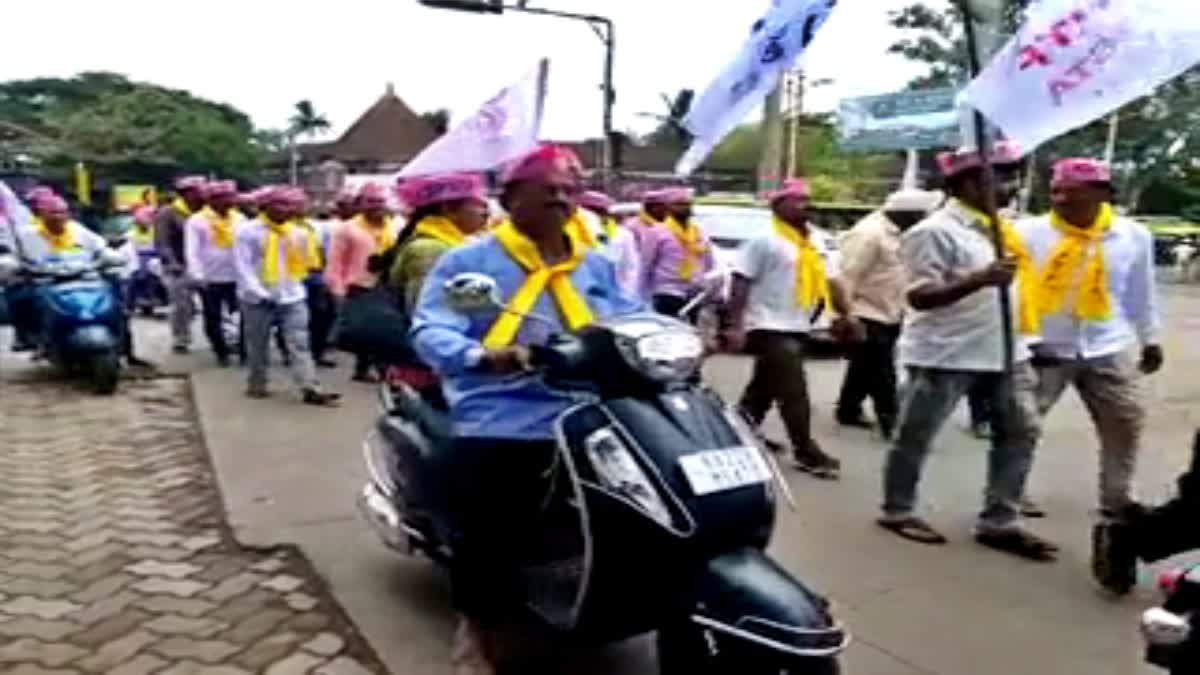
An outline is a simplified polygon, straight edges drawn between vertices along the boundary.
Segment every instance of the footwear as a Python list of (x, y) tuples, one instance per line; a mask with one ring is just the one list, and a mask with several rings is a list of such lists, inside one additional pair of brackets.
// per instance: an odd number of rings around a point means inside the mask
[(172, 352), (178, 355), (182, 355), (190, 353), (190, 347), (186, 345), (174, 345), (172, 348)]
[(947, 538), (935, 529), (927, 521), (915, 516), (904, 516), (900, 517), (884, 515), (875, 521), (878, 526), (908, 540), (929, 545), (943, 545), (948, 542)]
[(454, 675), (495, 675), (496, 670), (489, 659), (488, 652), (487, 639), (482, 628), (473, 621), (461, 615), (453, 639), (451, 658)]
[(332, 407), (337, 405), (341, 398), (341, 394), (329, 392), (322, 392), (315, 389), (306, 389), (302, 395), (302, 402), (308, 405)]
[(368, 372), (364, 372), (362, 373), (356, 373), (352, 375), (351, 380), (355, 382), (371, 384), (376, 384), (379, 382), (379, 378), (374, 373)]
[(263, 389), (257, 388), (249, 388), (246, 393), (247, 397), (254, 399), (267, 399), (271, 394), (264, 388)]
[(779, 455), (783, 454), (787, 448), (786, 444), (779, 441), (764, 437), (762, 441), (764, 445), (772, 454)]
[(1039, 506), (1036, 502), (1027, 497), (1022, 497), (1019, 504), (1019, 511), (1022, 516), (1028, 518), (1043, 518), (1047, 515), (1046, 511)]
[(1092, 548), (1091, 567), (1094, 578), (1099, 585), (1113, 594), (1121, 596), (1128, 594), (1137, 583), (1137, 558), (1133, 531), (1128, 522), (1122, 519), (1112, 519), (1106, 518), (1104, 522), (1094, 525), (1092, 533)]
[(796, 454), (793, 458), (793, 465), (798, 470), (824, 480), (838, 480), (840, 476), (840, 461), (819, 451), (803, 454)]
[(840, 426), (864, 429), (873, 429), (875, 426), (860, 413), (852, 415), (835, 414), (835, 419)]
[(336, 360), (327, 358), (320, 358), (315, 360), (315, 365), (320, 368), (330, 369), (337, 368), (338, 364)]
[(219, 367), (223, 368), (227, 368), (230, 364), (229, 357), (226, 355), (217, 355), (216, 360)]
[(133, 356), (129, 356), (126, 360), (128, 365), (131, 367), (135, 367), (151, 369), (156, 368), (156, 364), (152, 362)]
[(977, 438), (986, 440), (992, 438), (990, 426), (987, 422), (977, 423), (971, 425), (971, 434)]
[(1012, 554), (1025, 559), (1037, 562), (1056, 562), (1059, 551), (1058, 546), (1031, 533), (1018, 527), (1000, 529), (985, 529), (977, 531), (975, 538), (979, 544), (1000, 551)]

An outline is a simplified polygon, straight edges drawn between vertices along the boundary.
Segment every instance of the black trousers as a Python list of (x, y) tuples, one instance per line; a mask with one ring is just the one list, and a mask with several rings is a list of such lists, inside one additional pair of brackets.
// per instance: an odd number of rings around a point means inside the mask
[(224, 311), (233, 312), (238, 311), (238, 303), (236, 283), (232, 282), (210, 282), (204, 284), (201, 291), (203, 322), (205, 334), (216, 356), (221, 359), (227, 358), (230, 354), (230, 347), (226, 342), (223, 323)]
[(983, 424), (990, 424), (992, 420), (992, 400), (986, 387), (977, 384), (970, 389), (967, 394), (970, 417), (972, 426), (977, 426)]
[(674, 318), (680, 318), (694, 324), (696, 323), (699, 315), (699, 306), (694, 308), (684, 317), (678, 317), (679, 313), (689, 302), (688, 298), (673, 295), (663, 294), (657, 294), (652, 297), (652, 307), (655, 312)]
[(755, 356), (752, 376), (743, 393), (739, 404), (742, 410), (756, 425), (761, 425), (772, 405), (777, 405), (795, 455), (799, 458), (809, 458), (823, 453), (818, 443), (811, 436), (811, 408), (804, 364), (804, 354), (807, 337), (803, 334), (768, 331), (753, 331), (747, 336), (747, 351)]
[(314, 360), (321, 360), (328, 350), (330, 338), (336, 315), (336, 310), (333, 298), (323, 280), (316, 278), (310, 278), (304, 282), (307, 294), (306, 300), (309, 312), (309, 323), (310, 349)]
[(530, 537), (537, 537), (536, 523), (549, 486), (544, 475), (553, 462), (556, 449), (552, 441), (472, 438), (458, 438), (455, 442), (447, 473), (450, 518), (454, 533), (454, 560), (451, 570), (452, 591), (456, 609), (484, 623), (498, 622), (520, 599), (519, 573), (520, 554), (529, 552)]
[(898, 414), (897, 377), (895, 365), (895, 350), (901, 326), (860, 318), (866, 330), (866, 339), (851, 348), (838, 402), (836, 414), (839, 419), (853, 419), (862, 416), (862, 403), (869, 397), (872, 403), (876, 419), (884, 426), (893, 427)]

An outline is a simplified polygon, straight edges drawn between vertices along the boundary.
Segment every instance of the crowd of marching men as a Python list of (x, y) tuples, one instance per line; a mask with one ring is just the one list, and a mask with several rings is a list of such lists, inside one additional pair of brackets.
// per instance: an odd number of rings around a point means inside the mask
[[(837, 240), (809, 223), (810, 192), (805, 180), (791, 179), (768, 196), (773, 228), (743, 243), (727, 276), (721, 277), (710, 239), (692, 220), (693, 191), (682, 186), (644, 193), (639, 214), (617, 223), (609, 196), (571, 187), (564, 230), (574, 256), (598, 254), (609, 261), (614, 285), (641, 306), (694, 321), (704, 298), (719, 308), (720, 322), (711, 347), (754, 354), (755, 365), (739, 406), (755, 424), (778, 405), (796, 467), (817, 477), (836, 478), (841, 466), (814, 439), (803, 363), (817, 307), (832, 310), (834, 334), (848, 344), (849, 362), (835, 416), (845, 426), (873, 426), (893, 444), (885, 468), (882, 527), (909, 539), (940, 544), (945, 538), (917, 514), (917, 485), (933, 439), (961, 398), (970, 395), (987, 409), (992, 448), (977, 538), (984, 543), (1036, 559), (1053, 558), (1057, 548), (1016, 525), (1022, 515), (1041, 515), (1024, 490), (1040, 434), (1040, 419), (1069, 385), (1078, 390), (1095, 422), (1101, 446), (1100, 504), (1110, 519), (1135, 504), (1131, 486), (1145, 418), (1138, 379), (1163, 365), (1152, 239), (1145, 227), (1116, 213), (1110, 168), (1098, 159), (1064, 159), (1053, 168), (1051, 212), (1014, 223), (986, 212), (988, 203), (1009, 204), (1017, 184), (1020, 153), (1001, 143), (989, 159), (998, 180), (984, 181), (984, 158), (969, 149), (940, 155), (944, 192), (902, 190)], [(329, 357), (331, 335), (363, 294), (387, 297), (401, 323), (416, 313), (428, 275), (446, 252), (478, 239), (513, 237), (507, 217), (491, 213), (482, 175), (450, 174), (406, 180), (390, 188), (374, 184), (338, 196), (331, 212), (314, 218), (305, 192), (293, 186), (272, 186), (241, 194), (233, 181), (180, 178), (172, 202), (135, 212), (134, 244), (157, 249), (172, 299), (171, 325), (177, 353), (190, 350), (194, 293), (200, 296), (205, 334), (222, 366), (237, 352), (248, 363), (248, 396), (266, 397), (271, 335), (276, 335), (305, 404), (334, 405), (339, 395), (322, 390), (316, 368), (335, 365)], [(100, 247), (104, 241), (72, 221), (61, 198), (42, 187), (27, 196), (35, 216), (27, 231), (26, 252)], [(355, 356), (354, 380), (394, 377), (418, 389), (432, 404), (445, 405), (440, 377), (412, 352), (393, 360), (364, 349)], [(999, 288), (1011, 288), (1013, 354), (1006, 354)], [(228, 344), (223, 319), (236, 312), (241, 318), (240, 345)], [(902, 401), (898, 393), (895, 363), (905, 366), (908, 384)], [(876, 420), (867, 422), (862, 405), (870, 397)], [(407, 339), (408, 324), (382, 327)], [(580, 323), (562, 306), (564, 327)], [(390, 195), (403, 207), (389, 209)]]

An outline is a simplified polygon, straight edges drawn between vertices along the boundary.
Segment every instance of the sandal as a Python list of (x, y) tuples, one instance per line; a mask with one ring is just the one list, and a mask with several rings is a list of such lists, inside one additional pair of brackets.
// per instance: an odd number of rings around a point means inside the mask
[(1023, 517), (1030, 518), (1045, 518), (1048, 514), (1042, 507), (1032, 500), (1024, 496), (1020, 501), (1019, 508), (1020, 513)]
[(818, 457), (814, 458), (797, 456), (793, 458), (793, 466), (801, 472), (809, 474), (818, 479), (835, 481), (840, 479), (840, 462), (832, 458), (826, 457)]
[(908, 540), (929, 545), (943, 545), (949, 542), (947, 538), (922, 519), (914, 516), (895, 518), (884, 516), (876, 520), (878, 526)]
[(975, 540), (980, 544), (996, 550), (1012, 554), (1035, 562), (1052, 562), (1056, 560), (1059, 550), (1058, 546), (1032, 533), (1019, 528), (976, 532)]

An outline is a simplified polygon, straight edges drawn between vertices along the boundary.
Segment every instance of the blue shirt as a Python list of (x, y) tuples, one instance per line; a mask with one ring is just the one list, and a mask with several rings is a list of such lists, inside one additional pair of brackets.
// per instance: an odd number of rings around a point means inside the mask
[[(446, 305), (443, 288), (448, 280), (464, 272), (482, 273), (497, 280), (502, 302), (506, 303), (525, 281), (527, 272), (514, 261), (494, 237), (488, 236), (443, 254), (428, 275), (415, 308), (411, 336), (418, 355), (442, 377), (456, 436), (519, 439), (552, 439), (554, 420), (573, 400), (568, 394), (550, 389), (536, 376), (528, 374), (497, 375), (480, 371), (475, 366), (483, 348), (481, 341), (500, 313), (494, 310), (466, 317)], [(596, 320), (641, 311), (641, 302), (625, 294), (617, 284), (613, 264), (599, 253), (589, 252), (571, 275), (572, 284), (585, 299)], [(514, 344), (542, 344), (554, 333), (567, 332), (560, 322), (556, 329), (537, 319), (524, 319)], [(562, 319), (548, 287), (539, 298), (532, 312), (558, 323)]]

